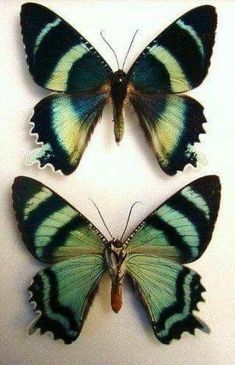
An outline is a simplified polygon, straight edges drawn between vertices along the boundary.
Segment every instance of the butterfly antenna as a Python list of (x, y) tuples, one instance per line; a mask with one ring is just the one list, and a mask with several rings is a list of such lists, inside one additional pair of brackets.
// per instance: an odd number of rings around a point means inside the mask
[(95, 207), (104, 225), (106, 229), (110, 235), (113, 240), (114, 238), (111, 233), (107, 226), (105, 221), (99, 209), (95, 203), (92, 199), (90, 199), (93, 204)]
[(120, 69), (119, 64), (119, 63), (116, 53), (112, 47), (105, 38), (103, 34), (104, 30), (100, 31), (100, 34), (105, 43), (106, 43), (113, 53), (115, 57), (118, 69)]
[(131, 42), (127, 51), (124, 61), (122, 66), (122, 70), (124, 69), (125, 63), (128, 56), (131, 48), (133, 44), (135, 38), (138, 31), (138, 29), (137, 29), (134, 34), (132, 38)]
[(138, 202), (138, 201), (136, 202), (131, 206), (128, 216), (124, 230), (120, 239), (121, 242), (123, 238), (128, 226), (130, 219), (133, 209), (136, 204), (142, 204), (142, 202)]

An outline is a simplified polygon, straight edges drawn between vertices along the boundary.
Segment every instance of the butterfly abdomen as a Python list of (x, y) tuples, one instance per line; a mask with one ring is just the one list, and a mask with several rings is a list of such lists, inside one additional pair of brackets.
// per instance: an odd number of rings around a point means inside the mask
[(115, 139), (117, 143), (120, 142), (123, 136), (124, 132), (124, 126), (123, 109), (124, 101), (126, 97), (127, 91), (128, 78), (126, 74), (121, 70), (117, 70), (113, 75), (111, 82), (111, 94), (113, 105), (113, 113), (114, 129)]
[(119, 312), (122, 306), (122, 285), (119, 285), (118, 281), (117, 283), (112, 283), (111, 296), (111, 306), (114, 312), (117, 313)]

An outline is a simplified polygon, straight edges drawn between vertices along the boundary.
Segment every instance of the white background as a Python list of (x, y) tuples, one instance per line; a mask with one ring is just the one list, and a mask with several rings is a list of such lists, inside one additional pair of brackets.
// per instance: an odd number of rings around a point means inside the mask
[[(35, 84), (28, 72), (20, 33), (19, 16), (21, 1), (17, 0), (6, 1), (0, 0), (0, 75), (1, 89), (0, 152), (1, 156), (0, 191), (0, 240), (1, 250), (0, 276), (1, 280), (0, 297), (1, 326), (0, 331), (0, 365), (27, 365), (76, 364), (80, 365), (177, 364), (210, 364), (217, 365), (233, 363), (234, 355), (234, 188), (234, 133), (235, 129), (234, 110), (234, 72), (235, 62), (234, 39), (235, 3), (231, 1), (206, 1), (217, 7), (219, 22), (210, 72), (203, 84), (191, 94), (205, 106), (205, 113), (208, 120), (206, 127), (207, 134), (201, 137), (200, 151), (202, 163), (197, 170), (187, 166), (184, 172), (172, 177), (166, 176), (160, 169), (138, 126), (135, 116), (126, 114), (125, 137), (118, 147), (114, 141), (111, 108), (106, 108), (101, 122), (96, 128), (78, 169), (71, 176), (65, 177), (51, 171), (50, 167), (40, 170), (37, 166), (27, 167), (24, 163), (25, 158), (34, 147), (34, 139), (29, 136), (29, 121), (34, 105), (48, 93)], [(203, 257), (192, 265), (202, 276), (202, 281), (207, 290), (204, 296), (207, 302), (200, 305), (200, 317), (208, 323), (212, 331), (210, 335), (197, 331), (195, 337), (185, 333), (180, 341), (175, 341), (167, 347), (156, 340), (136, 294), (125, 288), (123, 308), (118, 315), (110, 310), (110, 285), (108, 277), (104, 278), (78, 340), (67, 347), (60, 341), (53, 341), (49, 334), (42, 336), (36, 334), (30, 337), (26, 336), (26, 328), (34, 316), (28, 300), (27, 290), (32, 278), (43, 266), (26, 251), (16, 226), (11, 201), (11, 186), (15, 176), (25, 175), (38, 179), (59, 193), (90, 219), (103, 233), (107, 234), (89, 198), (93, 199), (101, 210), (113, 235), (120, 237), (131, 204), (138, 200), (144, 203), (135, 207), (128, 233), (151, 211), (185, 184), (196, 178), (211, 173), (216, 173), (221, 177), (223, 189), (221, 209), (212, 241)], [(84, 1), (47, 0), (38, 2), (51, 8), (74, 26), (88, 39), (114, 69), (116, 69), (114, 57), (99, 35), (100, 30), (105, 29), (106, 35), (122, 61), (134, 32), (138, 27), (139, 31), (129, 57), (127, 67), (131, 65), (135, 58), (146, 45), (150, 41), (171, 22), (188, 10), (205, 2), (199, 1), (127, 1)]]

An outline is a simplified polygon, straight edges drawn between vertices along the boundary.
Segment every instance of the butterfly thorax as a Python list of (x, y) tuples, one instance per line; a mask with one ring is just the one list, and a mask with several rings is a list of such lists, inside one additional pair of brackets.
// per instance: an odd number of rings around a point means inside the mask
[(125, 260), (126, 254), (121, 241), (117, 240), (112, 240), (114, 241), (110, 241), (105, 251), (105, 256), (110, 276), (112, 281), (111, 298), (111, 306), (113, 310), (117, 313), (121, 309), (122, 303), (122, 290), (123, 280), (125, 272)]
[(113, 112), (114, 130), (115, 138), (116, 142), (120, 142), (123, 136), (124, 130), (123, 109), (124, 101), (126, 97), (127, 92), (128, 78), (127, 74), (123, 71), (121, 70), (117, 70), (119, 71), (114, 72), (112, 76), (111, 83), (111, 94), (113, 105)]

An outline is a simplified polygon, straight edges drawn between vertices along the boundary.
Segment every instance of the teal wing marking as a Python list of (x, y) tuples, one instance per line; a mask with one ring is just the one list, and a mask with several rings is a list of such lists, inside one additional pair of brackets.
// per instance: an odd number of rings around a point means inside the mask
[(200, 277), (196, 272), (177, 263), (165, 259), (150, 255), (138, 254), (131, 254), (127, 256), (126, 265), (127, 271), (134, 281), (138, 288), (148, 312), (152, 324), (153, 330), (157, 338), (164, 344), (169, 344), (172, 339), (179, 339), (182, 333), (186, 331), (193, 334), (196, 328), (208, 333), (210, 328), (192, 313), (197, 309), (198, 302), (203, 301), (201, 294), (205, 290), (200, 282)]
[(103, 252), (105, 239), (99, 231), (79, 212), (57, 194), (39, 182), (27, 177), (17, 177), (13, 185), (13, 198), (14, 208), (18, 222), (19, 227), (25, 244), (34, 257), (43, 262), (49, 263), (59, 261), (80, 255), (87, 254), (99, 254)]
[(130, 100), (139, 119), (140, 124), (144, 131), (146, 138), (153, 150), (163, 171), (170, 175), (174, 174), (179, 170), (183, 170), (188, 163), (196, 167), (197, 161), (196, 152), (194, 147), (194, 143), (199, 141), (199, 134), (205, 133), (202, 125), (206, 122), (203, 112), (203, 107), (195, 100), (187, 96), (171, 95), (154, 95), (134, 93), (130, 95)]
[(21, 16), (21, 23), (23, 39), (27, 56), (27, 61), (29, 66), (29, 70), (33, 77), (36, 83), (45, 88), (56, 91), (66, 91), (70, 93), (77, 93), (95, 91), (99, 89), (108, 81), (112, 71), (108, 65), (90, 43), (81, 36), (78, 32), (55, 13), (42, 5), (30, 3), (27, 3), (22, 5)]
[(94, 254), (90, 255), (83, 255), (55, 264), (55, 265), (40, 272), (35, 276), (33, 284), (28, 288), (32, 295), (30, 301), (36, 303), (35, 310), (40, 315), (34, 320), (29, 329), (29, 334), (31, 334), (38, 328), (44, 333), (50, 330), (54, 335), (54, 339), (63, 339), (66, 344), (72, 343), (79, 335), (83, 324), (84, 318), (89, 308), (91, 300), (94, 295), (97, 285), (105, 270), (105, 263), (102, 255)]
[(207, 247), (212, 235), (219, 208), (220, 200), (220, 182), (218, 177), (212, 175), (197, 179), (176, 193), (146, 218), (126, 241), (127, 249), (128, 253), (136, 253), (151, 254), (178, 262), (185, 263), (191, 262), (200, 257)]
[(188, 91), (198, 86), (204, 79), (208, 71), (215, 35), (215, 31), (217, 23), (217, 17), (214, 7), (206, 5), (195, 8), (186, 13), (173, 23), (149, 44), (136, 60), (128, 73), (130, 78), (130, 82), (141, 92), (156, 93), (175, 93)]
[(31, 120), (33, 127), (31, 133), (37, 134), (38, 138), (37, 142), (43, 143), (43, 145), (32, 152), (28, 159), (28, 163), (31, 164), (39, 161), (41, 168), (47, 164), (51, 164), (55, 170), (61, 170), (63, 174), (67, 175), (72, 173), (77, 167), (93, 131), (102, 114), (103, 109), (108, 96), (104, 93), (97, 94), (84, 96), (51, 95), (45, 98), (38, 103), (35, 108), (34, 114)]

